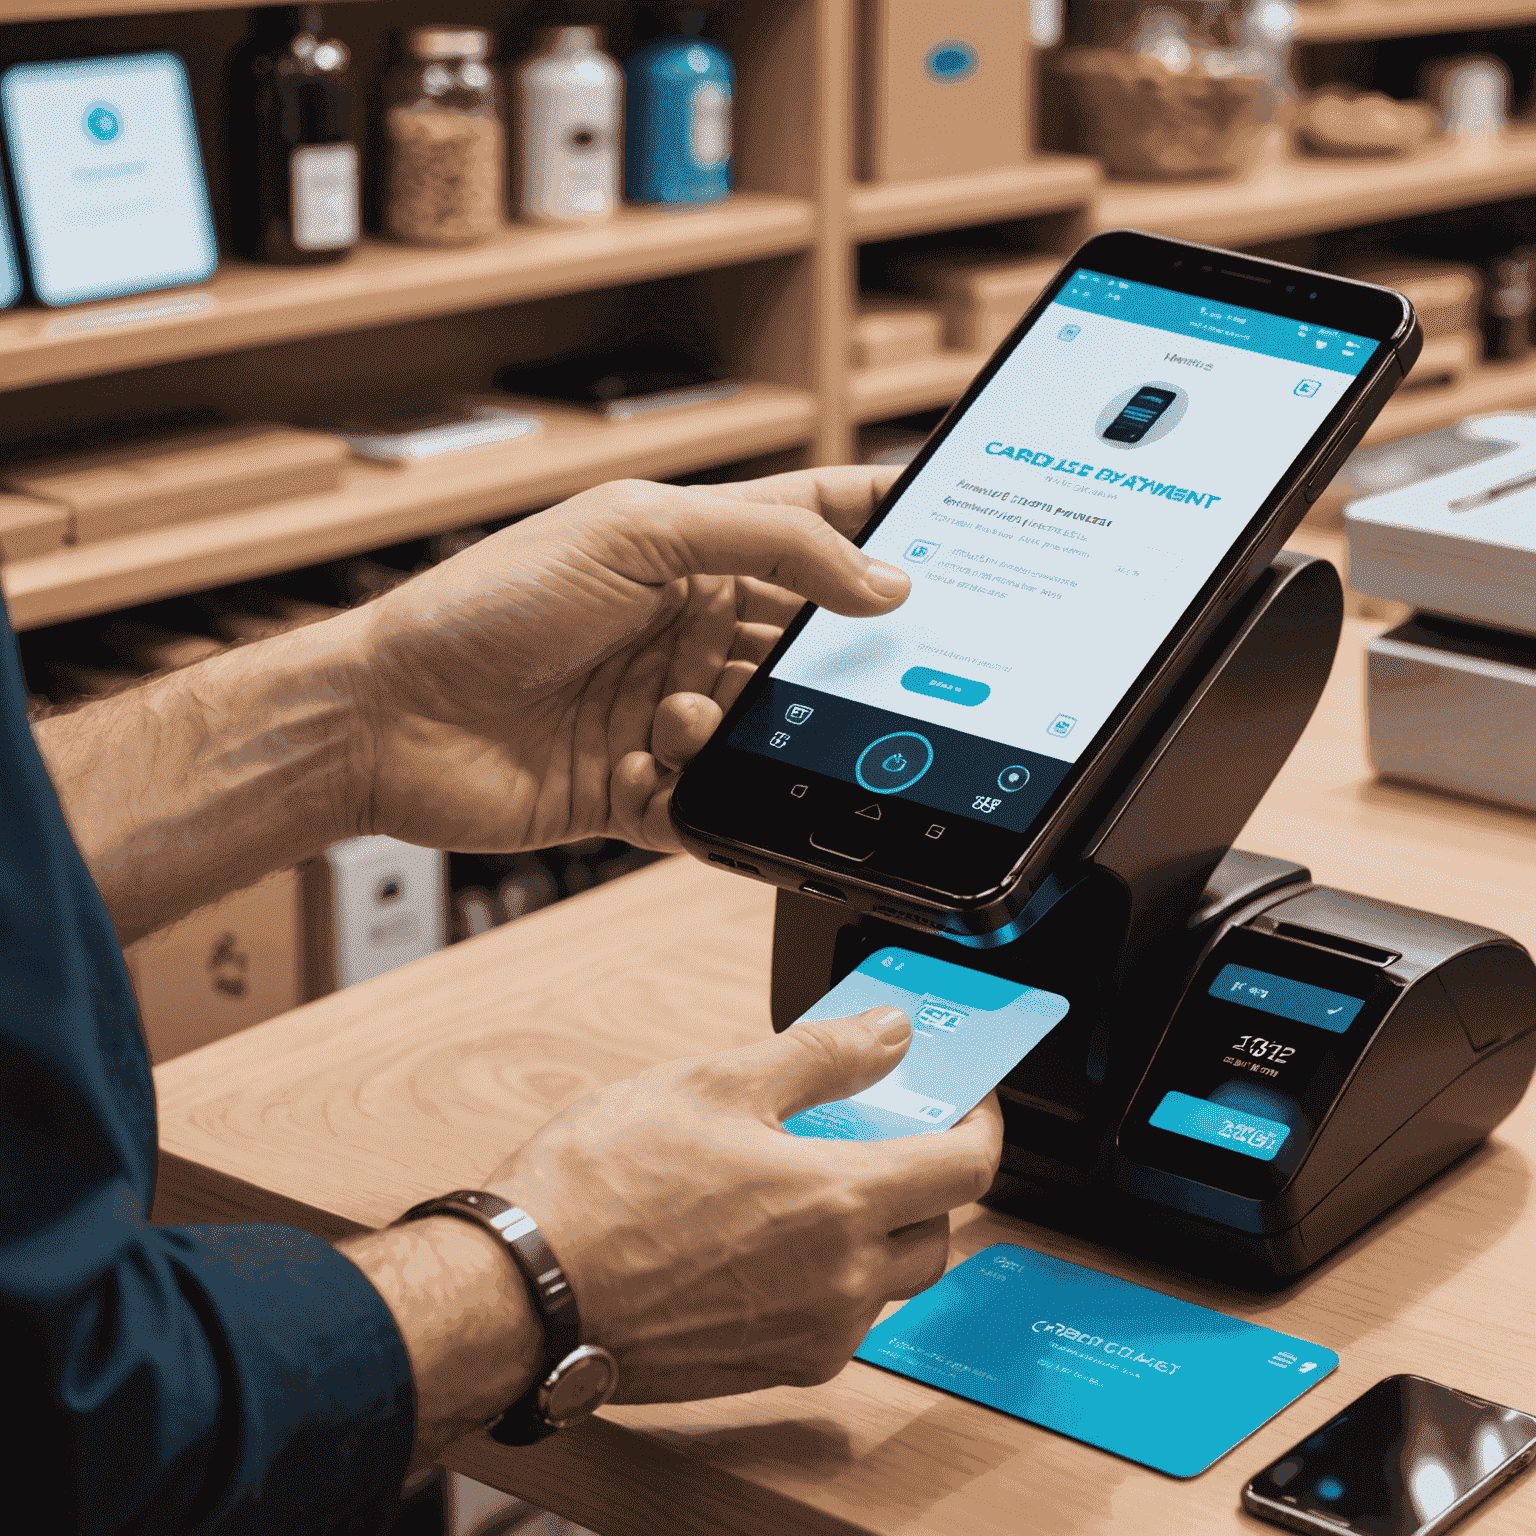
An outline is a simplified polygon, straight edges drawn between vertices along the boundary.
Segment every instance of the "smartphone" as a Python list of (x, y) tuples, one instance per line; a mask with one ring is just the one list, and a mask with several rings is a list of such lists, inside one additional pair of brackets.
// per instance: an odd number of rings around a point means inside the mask
[(1138, 390), (1101, 435), (1105, 440), (1129, 445), (1139, 443), (1179, 396), (1175, 389), (1149, 385)]
[(914, 1028), (906, 1056), (884, 1079), (848, 1099), (810, 1108), (786, 1120), (784, 1129), (795, 1135), (823, 1139), (874, 1141), (946, 1130), (971, 1110), (1065, 1017), (1069, 1006), (1066, 997), (889, 945), (874, 952), (805, 1014), (802, 1019), (840, 1018), (890, 1003), (906, 1011)]
[(1246, 1512), (1303, 1533), (1353, 1531), (1362, 1536), (1439, 1536), (1536, 1458), (1536, 1418), (1412, 1374), (1385, 1378), (1252, 1480), (1243, 1491)]
[(913, 590), (901, 609), (878, 619), (850, 619), (808, 606), (795, 619), (674, 789), (673, 821), (688, 850), (767, 880), (976, 945), (999, 943), (1057, 858), (1103, 814), (1184, 669), (1261, 574), (1412, 365), (1423, 341), (1410, 303), (1394, 291), (1169, 239), (1120, 230), (1095, 237), (1072, 257), (900, 476), (858, 538), (864, 550), (908, 572)]

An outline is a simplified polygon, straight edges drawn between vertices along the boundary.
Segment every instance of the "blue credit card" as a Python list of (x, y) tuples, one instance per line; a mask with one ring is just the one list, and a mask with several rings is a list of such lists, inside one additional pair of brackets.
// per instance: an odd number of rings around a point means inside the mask
[(907, 1013), (913, 1024), (912, 1042), (902, 1062), (880, 1082), (848, 1099), (807, 1109), (783, 1123), (790, 1133), (811, 1138), (874, 1141), (946, 1130), (984, 1098), (1069, 1011), (1067, 998), (893, 946), (879, 949), (803, 1015), (802, 1019), (839, 1018), (892, 1003)]
[(1337, 1367), (1339, 1357), (1331, 1350), (1018, 1246), (998, 1243), (976, 1254), (871, 1331), (855, 1357), (1003, 1411), (1178, 1478), (1200, 1474)]

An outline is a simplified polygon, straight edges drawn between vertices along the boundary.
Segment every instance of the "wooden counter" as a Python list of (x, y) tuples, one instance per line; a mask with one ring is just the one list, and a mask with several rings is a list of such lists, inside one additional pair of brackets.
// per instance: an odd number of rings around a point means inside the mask
[[(1529, 1198), (1536, 1128), (1530, 1096), (1491, 1142), (1287, 1291), (1260, 1297), (1189, 1277), (973, 1207), (955, 1216), (954, 1261), (996, 1240), (1018, 1241), (1334, 1347), (1342, 1368), (1199, 1479), (1180, 1482), (856, 1361), (829, 1385), (679, 1405), (619, 1408), (529, 1450), (502, 1449), (480, 1434), (457, 1444), (450, 1466), (613, 1536), (770, 1536), (997, 1536), (1269, 1530), (1238, 1512), (1242, 1483), (1306, 1431), (1386, 1373), (1415, 1371), (1529, 1410), (1536, 1408), (1536, 1219)], [(590, 1088), (668, 1056), (747, 1042), (767, 1033), (772, 890), (678, 858), (173, 1061), (157, 1070), (163, 1156), (159, 1219), (284, 1219), (329, 1237), (387, 1222), (417, 1198), (476, 1182), (541, 1122)], [(1351, 620), (1326, 697), (1304, 740), (1240, 840), (1243, 847), (1302, 859), (1321, 881), (1500, 928), (1536, 947), (1536, 819), (1373, 782), (1362, 748), (1362, 647), (1370, 626)], [(1478, 1536), (1526, 1536), (1536, 1525), (1536, 1481), (1524, 1478), (1493, 1499), (1468, 1526)]]

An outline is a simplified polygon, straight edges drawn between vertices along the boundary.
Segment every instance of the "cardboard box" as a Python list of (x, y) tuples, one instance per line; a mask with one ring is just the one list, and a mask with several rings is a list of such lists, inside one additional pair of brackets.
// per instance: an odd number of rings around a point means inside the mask
[(299, 871), (290, 869), (270, 876), (249, 889), (229, 896), (163, 931), (140, 940), (125, 952), (152, 1061), (157, 1064), (280, 1014), (303, 1001)]
[(68, 510), (55, 503), (20, 495), (0, 494), (0, 562), (9, 562), (54, 553), (73, 540), (72, 518)]
[(321, 493), (339, 487), (349, 450), (336, 438), (292, 428), (257, 424), (212, 428), (61, 456), (18, 466), (6, 473), (7, 488), (55, 505), (72, 517), (75, 543), (88, 543), (147, 529), (198, 520), (298, 496)]
[(991, 352), (1002, 342), (1058, 271), (1061, 262), (1055, 257), (1001, 257), (973, 252), (915, 256), (896, 260), (891, 267), (891, 279), (910, 292), (939, 303), (945, 318), (945, 342), (948, 347), (973, 352)]
[(866, 294), (860, 297), (858, 314), (854, 322), (851, 349), (851, 366), (855, 368), (877, 368), (934, 355), (942, 348), (945, 323), (943, 312), (933, 305), (896, 295)]
[(1426, 341), (1420, 355), (1406, 376), (1401, 387), (1439, 386), (1457, 384), (1478, 365), (1482, 356), (1482, 336), (1479, 330), (1441, 335)]
[(942, 7), (929, 0), (862, 0), (860, 44), (859, 176), (865, 181), (899, 181), (951, 175), (1021, 164), (1029, 154), (1033, 111), (1034, 52), (1029, 40), (1029, 6), (992, 0), (948, 0)]

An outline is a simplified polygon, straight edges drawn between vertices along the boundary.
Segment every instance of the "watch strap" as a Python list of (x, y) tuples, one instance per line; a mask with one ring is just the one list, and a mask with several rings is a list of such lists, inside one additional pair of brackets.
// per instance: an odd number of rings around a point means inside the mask
[(417, 1204), (396, 1220), (395, 1225), (435, 1215), (451, 1215), (477, 1223), (500, 1240), (522, 1276), (543, 1325), (545, 1350), (539, 1380), (489, 1427), (492, 1437), (505, 1444), (530, 1444), (555, 1430), (542, 1411), (541, 1395), (559, 1365), (580, 1346), (580, 1322), (575, 1298), (563, 1271), (533, 1218), (510, 1202), (486, 1191), (458, 1190)]

